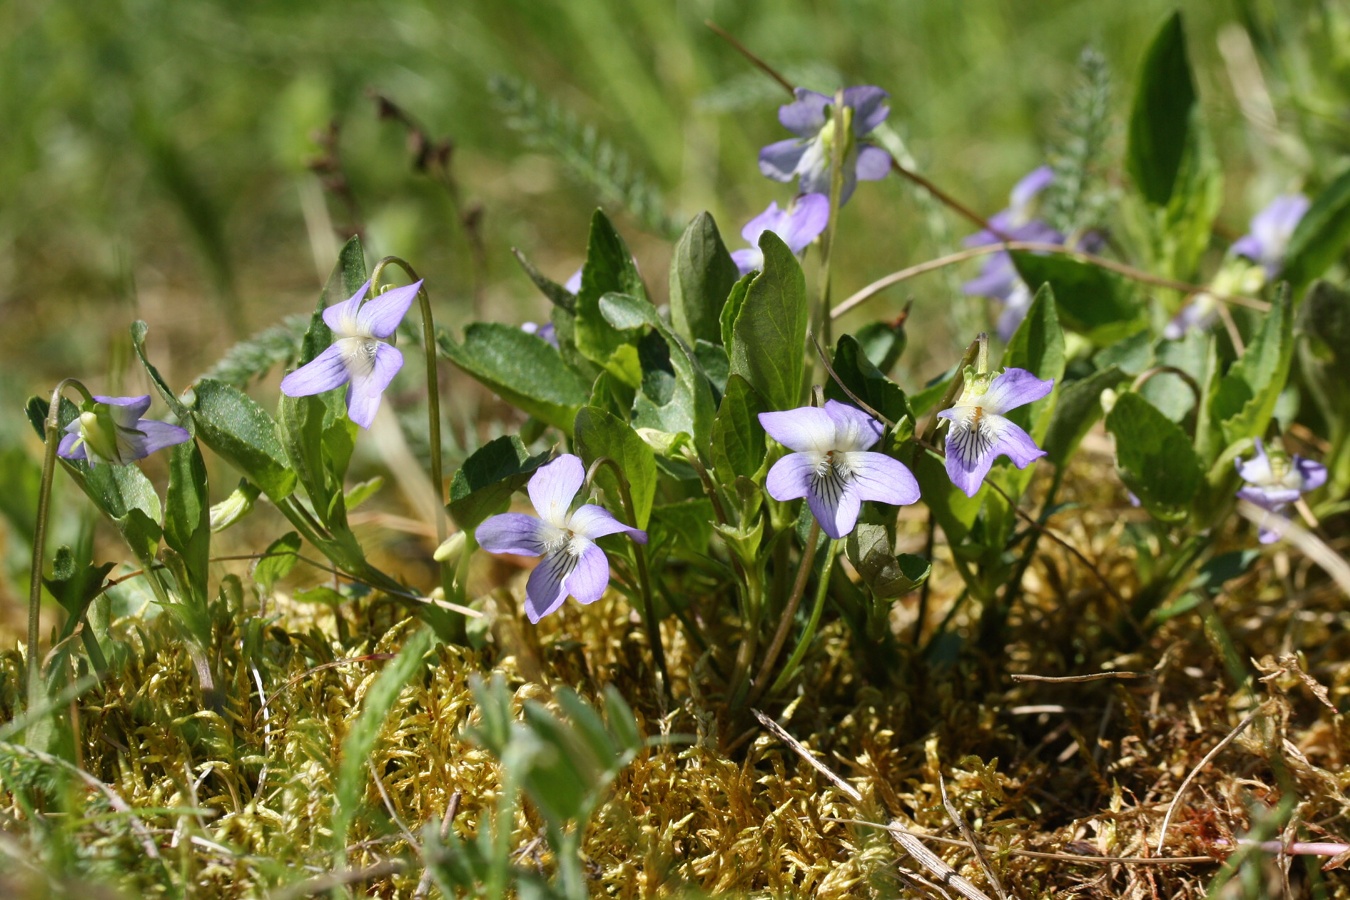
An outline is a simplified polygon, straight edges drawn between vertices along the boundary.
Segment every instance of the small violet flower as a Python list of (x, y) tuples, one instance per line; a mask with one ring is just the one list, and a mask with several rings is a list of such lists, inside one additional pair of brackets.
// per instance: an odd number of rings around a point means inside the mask
[(731, 256), (742, 276), (763, 268), (763, 255), (758, 246), (761, 235), (768, 230), (778, 235), (793, 253), (801, 253), (824, 231), (829, 219), (829, 200), (825, 194), (811, 193), (798, 196), (786, 209), (780, 209), (775, 201), (762, 213), (748, 222), (741, 231), (741, 236), (752, 246), (732, 252)]
[(401, 351), (381, 340), (392, 336), (410, 307), (422, 284), (420, 280), (413, 284), (391, 289), (361, 304), (372, 284), (368, 281), (346, 301), (329, 307), (322, 312), (324, 321), (334, 334), (334, 342), (311, 362), (287, 375), (281, 382), (281, 391), (288, 396), (297, 397), (321, 393), (345, 384), (348, 386), (346, 397), (349, 418), (363, 428), (370, 428), (384, 392), (404, 363)]
[[(1238, 490), (1237, 496), (1263, 508), (1270, 515), (1281, 515), (1289, 503), (1295, 502), (1302, 495), (1323, 485), (1327, 477), (1326, 468), (1321, 464), (1297, 455), (1291, 457), (1279, 449), (1267, 452), (1261, 440), (1255, 440), (1256, 456), (1249, 460), (1239, 458), (1236, 462), (1238, 472), (1247, 485)], [(1266, 528), (1263, 522), (1259, 528), (1259, 542), (1272, 544), (1280, 537), (1276, 531)]]
[(823, 408), (809, 407), (758, 414), (761, 424), (769, 435), (793, 452), (781, 458), (769, 471), (765, 486), (769, 495), (782, 502), (806, 497), (808, 505), (823, 531), (833, 539), (840, 539), (853, 531), (865, 499), (900, 506), (916, 502), (920, 495), (919, 484), (905, 465), (879, 452), (866, 452), (882, 437), (882, 424), (855, 408), (830, 399)]
[[(994, 230), (1013, 240), (1060, 245), (1065, 243), (1065, 236), (1045, 222), (1034, 218), (1037, 198), (1055, 179), (1050, 166), (1041, 166), (1020, 180), (1010, 194), (1010, 206), (989, 218), (990, 228), (969, 236), (963, 242), (966, 247), (984, 246), (1003, 242)], [(997, 332), (1002, 340), (1008, 341), (1025, 316), (1033, 299), (1031, 291), (1017, 273), (1011, 255), (1004, 250), (987, 256), (978, 276), (962, 285), (967, 295), (989, 297), (1003, 302), (1004, 306), (997, 325)]]
[[(779, 108), (779, 122), (798, 137), (770, 144), (761, 150), (759, 160), (760, 171), (771, 179), (787, 182), (800, 175), (800, 192), (829, 194), (831, 181), (830, 167), (834, 142), (840, 139), (839, 112), (831, 107), (835, 98), (802, 88), (795, 90), (796, 100)], [(846, 141), (843, 158), (843, 182), (840, 200), (841, 205), (849, 199), (858, 180), (880, 180), (889, 172), (891, 161), (888, 152), (863, 140), (888, 116), (887, 92), (875, 86), (856, 86), (843, 90), (843, 106), (852, 110), (851, 130), (841, 138)]]
[(937, 414), (951, 422), (946, 439), (946, 469), (953, 483), (970, 497), (975, 497), (997, 456), (1006, 455), (1021, 469), (1045, 454), (1022, 428), (1004, 417), (1010, 410), (1045, 397), (1053, 388), (1053, 380), (1041, 380), (1025, 369), (1010, 368), (997, 375), (977, 375), (967, 370), (964, 389), (954, 406)]
[(496, 514), (483, 522), (474, 533), (478, 544), (490, 552), (544, 557), (528, 578), (525, 609), (532, 624), (559, 608), (569, 594), (585, 605), (602, 597), (610, 578), (608, 559), (594, 540), (604, 536), (622, 532), (641, 544), (647, 544), (647, 532), (626, 526), (599, 505), (586, 504), (568, 512), (586, 477), (582, 462), (576, 455), (566, 454), (538, 469), (528, 483), (528, 493), (539, 518), (519, 513)]
[(1302, 195), (1282, 195), (1277, 197), (1253, 217), (1250, 223), (1250, 232), (1240, 238), (1232, 245), (1231, 252), (1235, 255), (1246, 257), (1262, 265), (1268, 278), (1273, 278), (1282, 268), (1290, 239), (1296, 227), (1310, 207), (1310, 201)]
[(555, 348), (559, 347), (555, 326), (552, 322), (548, 322), (541, 325), (534, 322), (526, 322), (521, 324), (521, 330), (542, 339)]
[(95, 396), (93, 404), (85, 404), (78, 418), (69, 424), (57, 450), (58, 456), (73, 460), (85, 460), (92, 466), (100, 462), (125, 465), (164, 448), (185, 442), (191, 437), (186, 429), (164, 422), (141, 418), (152, 403), (148, 394), (140, 397), (117, 397)]

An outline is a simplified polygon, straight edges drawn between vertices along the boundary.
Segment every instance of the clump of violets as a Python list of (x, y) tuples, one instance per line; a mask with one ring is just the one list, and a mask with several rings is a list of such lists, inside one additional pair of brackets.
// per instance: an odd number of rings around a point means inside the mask
[(1298, 194), (1278, 196), (1252, 218), (1248, 232), (1232, 245), (1231, 254), (1253, 260), (1263, 267), (1268, 278), (1274, 278), (1283, 266), (1291, 237), (1310, 206), (1308, 198)]
[(610, 534), (624, 533), (640, 544), (647, 543), (647, 532), (624, 525), (605, 509), (592, 503), (570, 509), (585, 480), (585, 469), (579, 457), (566, 453), (535, 471), (528, 484), (528, 493), (538, 517), (511, 512), (489, 517), (474, 531), (477, 543), (490, 552), (544, 557), (527, 580), (525, 610), (532, 624), (558, 609), (570, 594), (583, 604), (591, 604), (602, 596), (611, 578), (607, 556), (594, 541)]
[(91, 403), (84, 404), (79, 416), (69, 424), (57, 450), (58, 455), (68, 460), (85, 460), (92, 466), (101, 462), (119, 465), (126, 465), (167, 447), (186, 442), (191, 437), (186, 429), (165, 422), (142, 418), (152, 402), (149, 395), (134, 397), (112, 397), (95, 395)]
[(885, 454), (868, 451), (882, 436), (882, 425), (860, 410), (830, 399), (823, 408), (809, 407), (759, 414), (759, 421), (770, 436), (792, 451), (770, 468), (764, 488), (779, 502), (805, 498), (815, 519), (830, 538), (841, 539), (855, 528), (863, 500), (898, 505), (913, 504), (921, 496), (917, 481), (906, 466)]
[(946, 439), (945, 462), (947, 472), (954, 485), (970, 497), (975, 497), (996, 458), (1007, 455), (1019, 469), (1045, 455), (1026, 431), (1005, 417), (1009, 411), (1045, 397), (1053, 387), (1053, 379), (1041, 380), (1025, 369), (1009, 368), (1000, 373), (978, 374), (967, 368), (962, 393), (953, 406), (937, 414), (950, 421)]
[(751, 246), (730, 253), (742, 276), (763, 268), (763, 254), (758, 245), (763, 232), (771, 231), (780, 237), (793, 253), (800, 254), (825, 230), (829, 217), (829, 199), (822, 192), (799, 195), (784, 209), (780, 209), (777, 202), (772, 202), (766, 210), (748, 222), (741, 231), (742, 236)]
[[(1066, 237), (1047, 223), (1035, 217), (1039, 195), (1055, 180), (1052, 168), (1042, 165), (1017, 182), (1011, 193), (1009, 207), (993, 215), (989, 220), (990, 228), (969, 236), (963, 242), (968, 248), (1001, 243), (1005, 238), (1017, 241), (1064, 245)], [(979, 275), (962, 286), (967, 295), (986, 297), (1000, 301), (1003, 305), (996, 331), (1004, 341), (1009, 339), (1025, 316), (1033, 299), (1030, 289), (1018, 275), (1011, 256), (1007, 251), (1000, 251), (987, 256)]]
[(362, 303), (372, 284), (368, 280), (347, 300), (324, 309), (323, 320), (334, 334), (334, 342), (314, 360), (286, 376), (280, 384), (282, 393), (294, 397), (313, 395), (347, 384), (346, 401), (349, 419), (363, 428), (370, 428), (384, 392), (403, 365), (402, 353), (384, 340), (392, 336), (413, 302), (422, 284), (420, 280), (412, 284), (391, 289)]
[[(1237, 496), (1266, 510), (1268, 516), (1283, 516), (1289, 504), (1298, 500), (1300, 496), (1323, 485), (1327, 477), (1326, 468), (1321, 464), (1297, 455), (1291, 456), (1277, 448), (1268, 452), (1261, 440), (1257, 439), (1255, 443), (1256, 454), (1252, 459), (1236, 459), (1237, 471), (1246, 484), (1238, 490)], [(1279, 539), (1279, 533), (1267, 527), (1264, 521), (1259, 525), (1259, 542), (1272, 543)]]
[[(796, 101), (779, 107), (779, 122), (797, 137), (767, 145), (760, 151), (759, 164), (762, 174), (784, 183), (800, 177), (800, 192), (829, 194), (831, 183), (831, 164), (836, 140), (846, 141), (843, 151), (841, 205), (849, 199), (858, 180), (881, 180), (890, 171), (890, 154), (865, 140), (888, 116), (887, 92), (875, 86), (856, 86), (843, 90), (842, 109), (835, 109), (833, 97), (802, 88), (795, 89)], [(846, 115), (851, 120), (847, 130), (839, 126)]]

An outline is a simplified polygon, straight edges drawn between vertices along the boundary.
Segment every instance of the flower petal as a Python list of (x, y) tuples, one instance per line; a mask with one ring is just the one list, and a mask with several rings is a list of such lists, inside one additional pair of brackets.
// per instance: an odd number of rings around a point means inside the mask
[(1297, 489), (1258, 485), (1247, 485), (1237, 491), (1237, 496), (1265, 509), (1273, 511), (1278, 510), (1288, 504), (1298, 500), (1300, 493)]
[(733, 251), (730, 256), (737, 266), (741, 277), (753, 271), (762, 270), (764, 263), (763, 252), (757, 247)]
[(782, 182), (791, 181), (796, 174), (799, 166), (811, 143), (794, 138), (770, 144), (762, 148), (759, 155), (759, 167), (762, 174), (769, 178)]
[(60, 457), (73, 460), (86, 460), (87, 458), (84, 444), (78, 432), (78, 419), (72, 424), (76, 427), (74, 432), (65, 434), (59, 443), (57, 452)]
[(770, 496), (781, 502), (799, 499), (808, 495), (816, 464), (809, 453), (790, 453), (777, 461), (770, 470), (766, 478), (765, 489)]
[(794, 93), (797, 99), (791, 103), (780, 106), (778, 116), (780, 123), (790, 131), (802, 137), (814, 136), (826, 123), (825, 109), (832, 102), (832, 98), (823, 94), (803, 88), (797, 88)]
[(353, 372), (347, 394), (348, 417), (362, 428), (370, 428), (379, 406), (383, 393), (403, 365), (403, 357), (400, 351), (386, 343), (376, 342), (375, 353), (369, 372)]
[(891, 167), (891, 155), (879, 147), (869, 145), (865, 145), (859, 148), (856, 164), (856, 179), (870, 181), (883, 179), (889, 174)]
[(848, 88), (843, 91), (843, 103), (854, 110), (852, 125), (855, 136), (867, 135), (887, 118), (890, 109), (884, 104), (890, 94), (879, 87), (863, 85)]
[(134, 397), (114, 397), (95, 395), (93, 400), (113, 408), (112, 414), (115, 421), (124, 427), (130, 427), (147, 412), (151, 404), (151, 399), (148, 394)]
[(895, 505), (907, 505), (917, 502), (920, 496), (920, 489), (916, 479), (909, 469), (897, 460), (883, 454), (874, 452), (853, 453), (847, 458), (852, 471), (852, 486), (862, 500), (879, 502)]
[(1018, 425), (1000, 416), (986, 416), (995, 431), (994, 456), (1007, 455), (1018, 468), (1024, 468), (1047, 453), (1040, 449), (1028, 433)]
[(1042, 380), (1029, 371), (1018, 368), (1009, 368), (990, 382), (988, 389), (979, 403), (987, 415), (1001, 416), (1010, 410), (1041, 399), (1050, 393), (1053, 387), (1053, 379)]
[(362, 300), (370, 289), (371, 281), (367, 280), (351, 297), (346, 300), (328, 307), (324, 310), (322, 315), (325, 323), (331, 331), (344, 335), (351, 333), (355, 327), (358, 311)]
[(288, 374), (281, 382), (280, 388), (283, 394), (293, 397), (313, 395), (341, 386), (351, 379), (345, 364), (341, 347), (334, 343), (308, 364)]
[(190, 439), (190, 434), (186, 429), (179, 426), (157, 420), (141, 419), (137, 425), (137, 429), (144, 435), (140, 448), (142, 456), (149, 455), (167, 447), (186, 442)]
[(1327, 468), (1320, 463), (1296, 455), (1293, 459), (1293, 465), (1298, 472), (1302, 482), (1301, 491), (1306, 492), (1314, 490), (1324, 484), (1327, 478)]
[(363, 304), (357, 314), (357, 323), (361, 334), (367, 334), (386, 339), (393, 334), (403, 319), (419, 291), (423, 282), (420, 280), (412, 284), (391, 289)]
[(608, 585), (610, 578), (610, 570), (606, 555), (596, 544), (588, 542), (584, 549), (576, 559), (573, 569), (564, 579), (564, 590), (583, 604), (590, 604), (601, 598)]
[(853, 484), (837, 478), (815, 478), (812, 489), (807, 496), (808, 505), (824, 532), (833, 539), (839, 539), (850, 533), (855, 526), (861, 509), (861, 498)]
[(976, 416), (974, 407), (955, 407), (938, 414), (952, 422), (946, 440), (946, 469), (953, 483), (970, 497), (975, 495), (996, 458), (1006, 454), (1020, 469), (1045, 454), (1024, 430), (1000, 415), (991, 414), (987, 409), (982, 415)]
[(527, 582), (525, 612), (532, 623), (537, 623), (542, 617), (555, 611), (561, 606), (568, 594), (564, 582), (576, 564), (577, 559), (565, 550), (545, 556), (532, 572)]
[(760, 238), (764, 231), (772, 231), (781, 234), (787, 214), (785, 210), (781, 210), (775, 200), (763, 212), (753, 218), (742, 228), (741, 233), (742, 238), (752, 245), (757, 246)]
[(592, 540), (605, 536), (618, 533), (628, 534), (637, 543), (646, 544), (648, 536), (645, 531), (627, 526), (604, 508), (595, 504), (585, 504), (573, 512), (567, 527), (573, 533)]
[[(795, 200), (789, 215), (785, 216), (779, 227), (774, 229), (794, 253), (799, 253), (812, 243), (827, 227), (829, 215), (829, 200), (823, 193), (803, 194)], [(750, 242), (757, 244), (758, 236)]]
[(758, 418), (767, 433), (781, 444), (793, 451), (823, 453), (835, 448), (835, 420), (823, 409), (812, 407), (801, 407), (791, 410), (760, 413)]
[(475, 539), (482, 548), (493, 553), (509, 553), (527, 556), (538, 556), (544, 553), (548, 535), (547, 526), (535, 517), (519, 513), (506, 513), (489, 517), (480, 524), (474, 534)]
[(1010, 209), (1015, 219), (1024, 219), (1029, 218), (1031, 204), (1040, 193), (1054, 181), (1054, 173), (1050, 166), (1042, 165), (1021, 179), (1014, 187), (1010, 196)]
[(833, 400), (828, 400), (823, 409), (834, 425), (833, 440), (829, 448), (837, 451), (850, 452), (867, 450), (879, 440), (883, 432), (883, 426), (868, 414), (852, 406)]
[(563, 454), (553, 461), (537, 469), (529, 481), (527, 490), (536, 511), (544, 522), (559, 528), (568, 527), (568, 509), (585, 480), (585, 469), (579, 457), (571, 454)]

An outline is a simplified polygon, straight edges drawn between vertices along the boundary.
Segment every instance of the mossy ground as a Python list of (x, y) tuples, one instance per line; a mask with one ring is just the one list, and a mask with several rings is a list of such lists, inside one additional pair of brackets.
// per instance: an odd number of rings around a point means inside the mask
[[(529, 626), (512, 606), (521, 570), (493, 561), (478, 572), (492, 624), (481, 650), (440, 645), (432, 664), (402, 692), (375, 746), (363, 809), (349, 832), (348, 866), (377, 873), (351, 887), (383, 898), (413, 896), (423, 871), (408, 835), (441, 818), (455, 792), (461, 799), (452, 827), (470, 835), (497, 804), (497, 761), (464, 736), (475, 715), (469, 677), (501, 671), (517, 697), (548, 701), (552, 685), (569, 685), (591, 698), (612, 683), (631, 701), (644, 734), (659, 737), (614, 783), (587, 830), (584, 848), (594, 894), (629, 897), (684, 894), (841, 897), (922, 895), (902, 870), (934, 878), (869, 821), (959, 840), (961, 835), (940, 801), (939, 773), (958, 811), (990, 851), (991, 863), (1009, 897), (1204, 897), (1242, 837), (1338, 841), (1348, 834), (1345, 765), (1350, 736), (1342, 710), (1350, 693), (1346, 598), (1296, 555), (1277, 549), (1218, 598), (1215, 609), (1256, 689), (1238, 688), (1222, 662), (1222, 642), (1199, 608), (1176, 616), (1130, 647), (1112, 630), (1122, 612), (1096, 576), (1059, 545), (1046, 540), (1028, 576), (1003, 655), (921, 652), (907, 639), (885, 673), (864, 670), (852, 638), (839, 622), (822, 631), (790, 693), (760, 705), (863, 797), (856, 803), (745, 713), (727, 710), (711, 665), (672, 627), (665, 632), (678, 701), (662, 716), (642, 627), (617, 593)], [(108, 896), (259, 896), (333, 870), (334, 781), (341, 744), (370, 684), (416, 624), (404, 607), (375, 596), (332, 609), (271, 597), (261, 626), (256, 592), (243, 591), (238, 605), (218, 617), (214, 654), (224, 698), (215, 708), (201, 697), (190, 658), (166, 617), (127, 616), (111, 624), (113, 674), (63, 709), (76, 765), (107, 790), (11, 747), (0, 754), (6, 897), (102, 891)], [(1108, 504), (1099, 479), (1079, 477), (1068, 486), (1082, 506), (1060, 530), (1126, 598), (1134, 591), (1134, 552), (1119, 534), (1133, 514)], [(1350, 896), (1350, 879), (1331, 861), (1253, 855), (1222, 896)], [(1095, 857), (1154, 857), (1163, 818), (1187, 775), (1247, 714), (1260, 710), (1252, 725), (1198, 772), (1173, 812), (1163, 855), (1209, 858), (1180, 864), (1103, 863)], [(517, 812), (512, 845), (522, 863), (551, 869), (540, 820), (527, 805)], [(939, 544), (924, 641), (958, 596)], [(998, 896), (968, 847), (934, 843), (932, 849), (991, 897)], [(14, 650), (0, 660), (5, 718), (19, 710), (22, 659)], [(1106, 671), (1141, 672), (1140, 677), (1072, 683), (1014, 680), (1013, 675), (1063, 676)], [(911, 635), (915, 602), (898, 603), (892, 625)], [(958, 637), (971, 632), (971, 615), (959, 611), (946, 626)], [(1078, 855), (1083, 862), (1024, 855), (1022, 851)]]

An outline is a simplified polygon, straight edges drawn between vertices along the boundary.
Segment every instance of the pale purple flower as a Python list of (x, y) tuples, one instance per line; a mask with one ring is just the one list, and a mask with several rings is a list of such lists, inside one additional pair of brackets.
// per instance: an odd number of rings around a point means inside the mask
[(1025, 369), (1010, 368), (995, 376), (967, 374), (962, 394), (951, 408), (939, 412), (938, 416), (950, 420), (946, 443), (946, 469), (954, 485), (971, 497), (977, 493), (996, 458), (1005, 454), (1021, 469), (1045, 454), (1026, 431), (1005, 417), (1006, 412), (1045, 397), (1053, 388), (1053, 380), (1041, 380)]
[(780, 459), (769, 471), (764, 488), (778, 502), (804, 498), (823, 531), (835, 540), (845, 536), (854, 529), (864, 500), (904, 506), (918, 501), (920, 493), (917, 481), (905, 465), (882, 453), (866, 451), (882, 437), (882, 425), (861, 410), (830, 399), (823, 408), (804, 407), (786, 411), (761, 413), (758, 417), (767, 434), (793, 452)]
[(576, 455), (565, 454), (535, 471), (528, 484), (528, 493), (539, 518), (515, 512), (491, 516), (478, 527), (474, 536), (480, 546), (491, 552), (544, 557), (531, 574), (526, 585), (526, 612), (532, 624), (559, 608), (569, 594), (585, 605), (602, 597), (610, 578), (608, 559), (594, 540), (607, 535), (625, 533), (640, 544), (647, 543), (647, 532), (624, 525), (602, 507), (590, 503), (569, 511), (586, 478), (583, 463)]
[[(1010, 206), (989, 218), (989, 227), (965, 238), (963, 244), (969, 248), (1000, 243), (1004, 240), (996, 231), (1011, 240), (1061, 245), (1065, 243), (1065, 236), (1047, 223), (1034, 217), (1038, 197), (1054, 180), (1052, 168), (1043, 165), (1032, 171), (1015, 185), (1010, 195)], [(1024, 318), (1034, 298), (1032, 292), (1018, 274), (1010, 254), (1006, 251), (999, 251), (986, 257), (978, 277), (963, 284), (962, 289), (967, 295), (988, 297), (1002, 302), (1003, 306), (997, 325), (997, 332), (1002, 340), (1008, 341)]]
[(286, 376), (279, 385), (284, 394), (295, 397), (317, 394), (347, 384), (346, 400), (349, 418), (363, 428), (370, 428), (384, 392), (404, 363), (401, 351), (382, 340), (393, 335), (417, 295), (422, 282), (391, 289), (361, 304), (371, 285), (368, 281), (347, 300), (324, 309), (323, 320), (334, 335), (334, 342), (314, 360)]
[(1277, 197), (1253, 217), (1250, 223), (1250, 232), (1237, 240), (1231, 247), (1232, 254), (1249, 258), (1263, 266), (1269, 278), (1273, 278), (1282, 268), (1290, 239), (1296, 227), (1310, 207), (1310, 201), (1302, 195), (1282, 195)]
[(731, 256), (742, 276), (763, 268), (763, 254), (758, 246), (760, 237), (767, 230), (778, 235), (794, 254), (801, 253), (825, 230), (829, 216), (829, 200), (825, 194), (813, 193), (798, 196), (783, 210), (774, 201), (765, 211), (748, 222), (741, 231), (741, 236), (752, 246), (732, 252)]
[(1218, 316), (1218, 301), (1209, 291), (1203, 291), (1193, 295), (1163, 328), (1163, 337), (1170, 340), (1180, 340), (1190, 331), (1208, 329)]
[[(759, 160), (760, 171), (771, 179), (786, 182), (800, 176), (800, 193), (829, 193), (831, 184), (830, 168), (835, 140), (840, 138), (837, 113), (832, 107), (833, 97), (798, 87), (795, 92), (796, 100), (779, 108), (779, 122), (798, 137), (768, 145), (761, 150)], [(887, 92), (875, 86), (856, 86), (843, 90), (843, 106), (853, 109), (850, 133), (844, 135), (843, 180), (840, 203), (846, 202), (853, 192), (857, 180), (880, 180), (888, 174), (891, 162), (888, 152), (863, 140), (888, 116)]]
[(73, 460), (86, 460), (91, 466), (101, 462), (124, 465), (145, 457), (161, 449), (185, 442), (191, 437), (185, 428), (163, 422), (142, 418), (151, 403), (149, 395), (134, 397), (112, 397), (95, 395), (93, 404), (84, 404), (79, 416), (67, 426), (57, 449), (58, 456)]
[[(1248, 484), (1237, 491), (1237, 496), (1265, 509), (1269, 517), (1282, 515), (1289, 504), (1298, 500), (1300, 496), (1323, 485), (1327, 477), (1326, 468), (1321, 464), (1298, 455), (1290, 456), (1277, 448), (1268, 454), (1261, 439), (1255, 439), (1256, 455), (1250, 460), (1236, 459), (1237, 472)], [(1263, 522), (1259, 528), (1259, 542), (1272, 543), (1279, 539), (1278, 533), (1265, 527)]]
[(537, 323), (527, 321), (521, 325), (521, 330), (544, 340), (555, 348), (559, 347), (555, 326), (552, 322), (548, 322), (541, 325)]
[(584, 266), (578, 268), (567, 280), (564, 285), (564, 289), (574, 295), (580, 294)]

